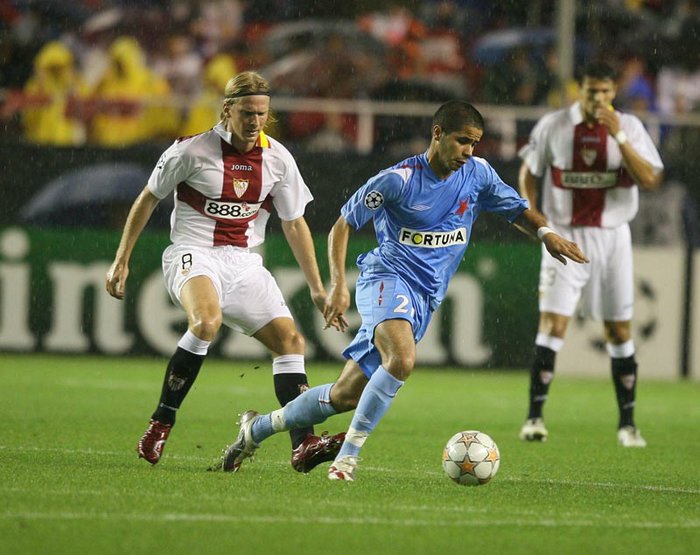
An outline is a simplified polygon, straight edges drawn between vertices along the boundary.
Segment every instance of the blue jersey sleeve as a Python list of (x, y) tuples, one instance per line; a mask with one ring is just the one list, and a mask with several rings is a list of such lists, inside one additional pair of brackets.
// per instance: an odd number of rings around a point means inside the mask
[(502, 216), (511, 224), (523, 211), (530, 207), (528, 201), (522, 198), (514, 188), (504, 182), (493, 168), (487, 162), (482, 159), (483, 169), (485, 173), (485, 185), (479, 196), (479, 203), (482, 210), (488, 212), (496, 213)]
[(341, 209), (341, 215), (356, 231), (362, 227), (390, 204), (400, 197), (405, 181), (400, 171), (385, 170), (369, 180), (354, 193)]

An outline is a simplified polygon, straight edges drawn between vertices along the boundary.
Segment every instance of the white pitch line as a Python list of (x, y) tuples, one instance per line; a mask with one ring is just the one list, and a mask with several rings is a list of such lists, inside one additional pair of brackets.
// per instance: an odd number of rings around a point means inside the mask
[[(454, 504), (436, 505), (403, 505), (391, 505), (392, 511), (403, 511), (415, 514), (437, 513), (448, 512), (452, 514), (489, 514), (493, 511), (487, 508), (464, 505), (455, 506)], [(116, 498), (143, 497), (143, 491), (130, 491), (108, 492), (104, 490), (54, 489), (42, 489), (39, 494), (44, 498), (49, 496), (68, 497), (76, 497), (87, 496)], [(338, 500), (328, 499), (320, 500), (313, 498), (300, 498), (294, 500), (295, 506), (307, 505), (349, 509), (366, 508), (365, 502), (361, 500), (354, 502), (342, 499)], [(11, 487), (9, 488), (0, 488), (0, 493), (13, 494), (18, 494), (25, 498), (29, 495), (37, 494), (37, 489)], [(150, 496), (160, 499), (177, 500), (191, 497), (188, 493), (178, 492), (158, 492), (157, 496), (151, 493)], [(230, 498), (229, 492), (223, 492), (219, 495), (203, 494), (197, 494), (197, 500), (220, 502), (223, 498)], [(542, 517), (542, 510), (510, 510), (508, 514), (528, 517), (537, 516)], [(255, 503), (259, 498), (255, 496), (236, 496), (236, 503)]]
[[(660, 493), (678, 493), (694, 495), (700, 495), (700, 489), (636, 484), (620, 484), (605, 482), (593, 482), (569, 480), (505, 477), (499, 477), (498, 480), (519, 483), (530, 483), (573, 486), (583, 486), (607, 489), (639, 490)], [(48, 452), (61, 453), (69, 455), (123, 456), (127, 453), (123, 451), (103, 451), (91, 449), (78, 449), (56, 448), (29, 446), (14, 446), (0, 445), (0, 451), (15, 452)], [(214, 464), (217, 460), (217, 456), (199, 456), (168, 454), (168, 458), (176, 460), (198, 461), (209, 464)], [(395, 468), (363, 466), (363, 470), (374, 472), (386, 473), (395, 472)], [(439, 476), (442, 472), (417, 469), (422, 476)], [(265, 461), (265, 465), (288, 466), (289, 462), (275, 461)]]
[(594, 487), (612, 489), (622, 488), (627, 489), (636, 489), (664, 493), (685, 493), (695, 495), (700, 495), (700, 489), (681, 488), (673, 487), (648, 485), (630, 484), (618, 484), (606, 482), (589, 482), (569, 480), (524, 478), (507, 478), (507, 480), (513, 482), (536, 483), (558, 485), (568, 485), (577, 486), (584, 485)]
[[(239, 524), (300, 524), (380, 526), (396, 526), (408, 528), (417, 527), (465, 527), (465, 520), (452, 521), (419, 519), (358, 517), (282, 516), (264, 515), (228, 515), (205, 513), (169, 513), (157, 515), (144, 513), (111, 513), (107, 512), (93, 513), (65, 512), (2, 512), (0, 519), (11, 520), (93, 520), (155, 522), (207, 522)], [(530, 528), (535, 527), (553, 528), (562, 527), (610, 528), (617, 529), (691, 529), (700, 528), (700, 521), (676, 522), (647, 521), (621, 522), (583, 520), (537, 519), (510, 519), (506, 518), (488, 519), (477, 519), (469, 518), (468, 526), (498, 527), (521, 526)]]

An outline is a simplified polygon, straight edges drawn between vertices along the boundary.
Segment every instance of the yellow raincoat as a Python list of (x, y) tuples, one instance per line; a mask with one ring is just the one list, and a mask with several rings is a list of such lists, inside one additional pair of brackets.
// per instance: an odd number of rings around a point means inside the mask
[(213, 57), (206, 65), (204, 71), (204, 77), (203, 90), (195, 100), (187, 115), (186, 120), (180, 132), (180, 136), (191, 136), (209, 130), (220, 120), (225, 86), (229, 79), (236, 75), (237, 69), (235, 62), (231, 56), (226, 54), (220, 54)]
[(109, 50), (110, 66), (106, 73), (95, 88), (93, 99), (96, 113), (93, 118), (90, 134), (91, 141), (101, 146), (116, 147), (123, 147), (161, 137), (171, 137), (176, 134), (178, 125), (178, 111), (169, 98), (170, 89), (166, 80), (157, 76), (146, 66), (144, 52), (136, 40), (131, 37), (122, 37), (115, 40)]
[(87, 88), (76, 71), (73, 55), (67, 47), (56, 40), (46, 44), (39, 52), (34, 61), (34, 73), (24, 86), (25, 107), (22, 111), (22, 121), (25, 138), (32, 142), (40, 144), (62, 146), (82, 145), (85, 141), (85, 125), (80, 116), (81, 101), (87, 96)]

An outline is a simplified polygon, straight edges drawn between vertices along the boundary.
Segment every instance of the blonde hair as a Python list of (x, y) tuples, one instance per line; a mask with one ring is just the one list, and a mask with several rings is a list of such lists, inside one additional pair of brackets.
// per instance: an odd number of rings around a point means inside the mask
[(246, 71), (236, 75), (229, 80), (226, 85), (224, 91), (224, 96), (226, 103), (242, 96), (259, 95), (265, 95), (270, 96), (270, 87), (269, 83), (266, 79), (256, 72), (250, 71)]
[[(263, 76), (256, 72), (252, 71), (246, 71), (240, 73), (229, 79), (224, 88), (224, 105), (229, 105), (238, 101), (241, 97), (257, 95), (262, 95), (271, 96), (271, 90), (269, 82)], [(277, 121), (271, 111), (268, 117), (268, 122), (273, 123)], [(221, 119), (225, 117), (222, 110)]]

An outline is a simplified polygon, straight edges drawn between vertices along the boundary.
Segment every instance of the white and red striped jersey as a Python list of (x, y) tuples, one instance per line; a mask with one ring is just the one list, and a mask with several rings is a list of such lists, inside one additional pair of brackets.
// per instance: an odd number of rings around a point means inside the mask
[(210, 246), (230, 245), (245, 248), (254, 247), (264, 242), (265, 228), (273, 205), (281, 220), (292, 220), (303, 216), (306, 204), (313, 198), (300, 173), (293, 157), (281, 143), (262, 133), (251, 152), (241, 153), (231, 144), (231, 135), (220, 122), (212, 130), (196, 135), (179, 139), (164, 152), (148, 180), (147, 187), (157, 198), (162, 199), (173, 192), (175, 203), (171, 218), (171, 241), (175, 244)]
[[(568, 108), (544, 115), (532, 130), (528, 144), (519, 151), (519, 155), (527, 165), (532, 174), (539, 177), (545, 176), (542, 191), (542, 210), (550, 222), (562, 225), (604, 227), (616, 227), (633, 219), (638, 209), (638, 188), (622, 165), (622, 156), (617, 142), (610, 136), (606, 127), (600, 124), (588, 125), (583, 119), (580, 102)], [(663, 171), (663, 164), (657, 149), (639, 118), (631, 114), (619, 113), (621, 130), (626, 133), (630, 143), (643, 159), (649, 162), (657, 173)]]

